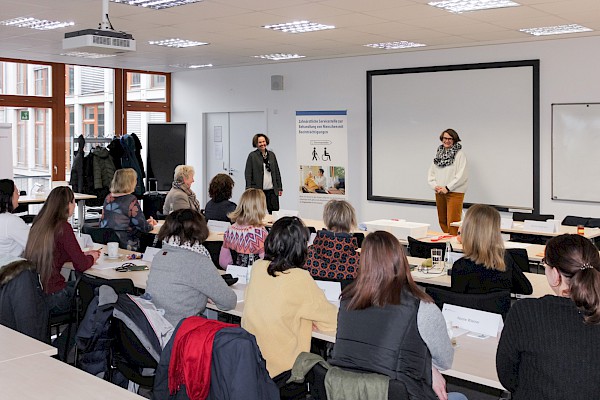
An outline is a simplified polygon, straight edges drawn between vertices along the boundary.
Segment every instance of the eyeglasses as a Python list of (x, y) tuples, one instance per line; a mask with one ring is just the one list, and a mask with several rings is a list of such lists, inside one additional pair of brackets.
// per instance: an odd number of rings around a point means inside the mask
[(450, 137), (442, 137), (442, 141), (454, 141), (454, 139)]

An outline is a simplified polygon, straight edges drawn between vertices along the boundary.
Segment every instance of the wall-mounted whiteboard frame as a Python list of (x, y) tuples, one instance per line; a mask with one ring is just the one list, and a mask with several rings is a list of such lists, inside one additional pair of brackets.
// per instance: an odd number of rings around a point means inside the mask
[(446, 128), (455, 128), (461, 136), (463, 147), (469, 161), (469, 188), (465, 197), (465, 207), (478, 203), (489, 204), (501, 210), (520, 209), (538, 212), (539, 208), (539, 60), (513, 61), (367, 71), (367, 158), (368, 200), (428, 205), (435, 205), (434, 194), (427, 184), (427, 172), (439, 143), (438, 135)]
[(552, 181), (551, 196), (552, 200), (600, 203), (600, 166), (598, 162), (598, 152), (600, 148), (600, 103), (557, 103), (552, 105)]

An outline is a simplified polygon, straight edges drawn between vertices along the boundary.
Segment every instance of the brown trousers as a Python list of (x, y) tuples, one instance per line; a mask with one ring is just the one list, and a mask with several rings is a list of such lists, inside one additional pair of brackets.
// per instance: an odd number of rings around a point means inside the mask
[(451, 226), (451, 222), (457, 222), (461, 220), (464, 196), (464, 193), (452, 192), (445, 194), (436, 194), (436, 201), (439, 223), (443, 232), (453, 235), (457, 235), (458, 231), (458, 227)]

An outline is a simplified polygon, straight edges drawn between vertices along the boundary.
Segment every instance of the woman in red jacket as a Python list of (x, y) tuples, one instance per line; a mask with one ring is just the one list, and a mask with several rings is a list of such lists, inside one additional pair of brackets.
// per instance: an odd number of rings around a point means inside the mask
[(44, 290), (48, 295), (47, 299), (50, 315), (60, 314), (69, 310), (75, 287), (73, 282), (66, 283), (60, 272), (65, 262), (72, 262), (75, 270), (83, 272), (91, 267), (99, 257), (101, 251), (95, 250), (83, 252), (76, 239), (73, 229), (68, 220), (73, 214), (75, 207), (75, 201), (73, 191), (68, 187), (57, 187), (51, 191), (41, 210), (33, 222), (23, 256), (36, 265)]

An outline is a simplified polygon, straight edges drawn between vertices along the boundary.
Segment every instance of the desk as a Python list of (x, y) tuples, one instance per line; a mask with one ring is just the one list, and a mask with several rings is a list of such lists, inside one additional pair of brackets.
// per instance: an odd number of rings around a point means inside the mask
[[(39, 354), (46, 356), (52, 356), (57, 354), (57, 349), (50, 345), (39, 341), (19, 332), (13, 330), (0, 324), (0, 363), (28, 356)], [(18, 396), (13, 398), (20, 398)]]
[(52, 399), (71, 400), (78, 400), (82, 399), (93, 400), (115, 399), (132, 400), (142, 400), (142, 397), (113, 384), (50, 357), (38, 354), (0, 363), (0, 386), (2, 393), (2, 398), (9, 399), (31, 399), (48, 400)]
[[(77, 201), (78, 211), (78, 226), (80, 231), (83, 224), (85, 220), (85, 200), (90, 199), (94, 199), (98, 196), (88, 194), (74, 193), (75, 199)], [(39, 195), (33, 195), (21, 196), (19, 199), (19, 204), (41, 204), (45, 202), (47, 198), (48, 194), (46, 193)]]
[[(514, 221), (511, 228), (501, 228), (501, 233), (516, 233), (526, 235), (540, 236), (553, 237), (563, 234), (577, 234), (577, 226), (560, 225), (558, 232), (548, 233), (550, 232), (533, 231), (525, 230), (523, 226), (524, 226), (524, 222)], [(589, 228), (585, 227), (584, 230), (584, 234), (583, 236), (589, 239), (594, 239), (600, 237), (600, 228)], [(452, 226), (461, 226), (462, 221), (451, 223)]]

